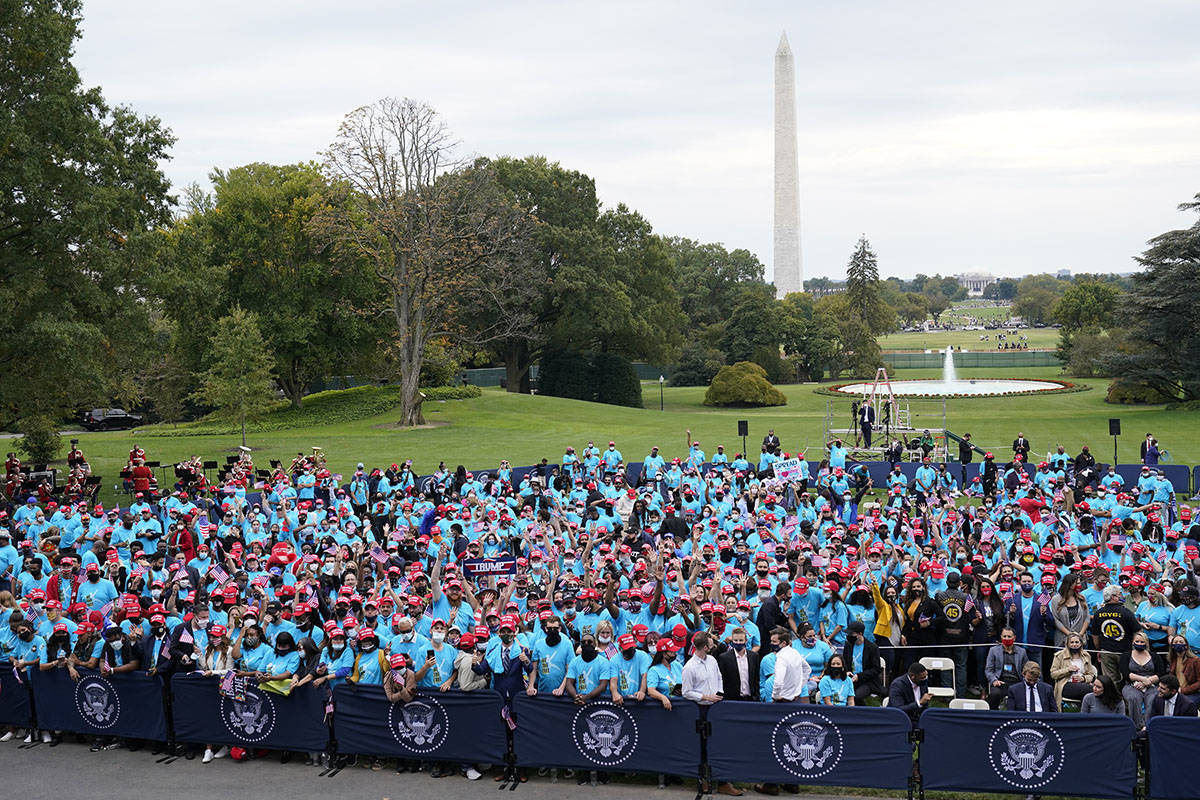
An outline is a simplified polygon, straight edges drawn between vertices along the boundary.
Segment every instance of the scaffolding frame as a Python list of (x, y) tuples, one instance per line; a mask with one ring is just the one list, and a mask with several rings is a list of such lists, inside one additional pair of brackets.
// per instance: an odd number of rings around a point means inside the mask
[[(840, 438), (849, 451), (850, 459), (861, 461), (882, 460), (883, 451), (897, 436), (905, 446), (905, 460), (920, 461), (924, 455), (920, 446), (908, 446), (909, 440), (914, 441), (927, 430), (934, 436), (934, 449), (929, 453), (932, 460), (949, 461), (949, 440), (947, 424), (947, 398), (896, 397), (885, 368), (878, 368), (874, 379), (860, 396), (847, 394), (846, 399), (850, 402), (848, 427), (839, 426), (838, 419), (845, 419), (840, 399), (828, 398), (826, 409), (823, 444)], [(872, 448), (865, 448), (858, 422), (858, 411), (863, 403), (869, 403), (875, 411)]]

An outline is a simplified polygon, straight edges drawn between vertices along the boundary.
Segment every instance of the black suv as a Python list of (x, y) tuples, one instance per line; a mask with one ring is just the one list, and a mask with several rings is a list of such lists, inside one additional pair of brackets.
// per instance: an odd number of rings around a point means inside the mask
[(83, 417), (83, 427), (89, 431), (98, 431), (124, 429), (129, 429), (143, 425), (143, 416), (135, 414), (131, 414), (120, 408), (95, 408), (85, 413)]

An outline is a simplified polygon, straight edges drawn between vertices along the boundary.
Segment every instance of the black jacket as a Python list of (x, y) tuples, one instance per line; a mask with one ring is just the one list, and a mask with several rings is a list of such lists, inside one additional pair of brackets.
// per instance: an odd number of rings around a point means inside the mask
[[(892, 681), (889, 688), (889, 707), (898, 708), (908, 714), (913, 723), (917, 723), (924, 708), (918, 702), (918, 698), (914, 694), (908, 675), (904, 673)], [(922, 695), (928, 691), (928, 681), (918, 684), (918, 690)]]
[(748, 649), (745, 651), (747, 661), (750, 696), (745, 696), (740, 691), (740, 676), (735, 652), (730, 648), (717, 657), (717, 663), (722, 680), (723, 688), (723, 699), (728, 700), (759, 701), (759, 672), (760, 658), (758, 654)]
[(770, 631), (776, 627), (788, 627), (788, 618), (786, 608), (782, 607), (779, 600), (776, 596), (771, 596), (764, 601), (760, 607), (756, 622), (759, 628), (761, 641), (765, 644), (770, 642)]
[[(869, 639), (864, 637), (862, 652), (862, 669), (857, 672), (858, 684), (882, 688), (880, 658), (878, 647)], [(848, 636), (842, 651), (842, 660), (848, 671), (852, 671), (853, 661), (853, 653), (855, 644)]]

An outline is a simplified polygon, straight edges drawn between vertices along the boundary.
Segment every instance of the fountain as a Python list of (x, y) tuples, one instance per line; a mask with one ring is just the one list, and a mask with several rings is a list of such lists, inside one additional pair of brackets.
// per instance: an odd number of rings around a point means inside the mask
[(943, 383), (950, 386), (956, 382), (956, 375), (953, 358), (953, 347), (946, 347), (943, 369)]
[[(958, 380), (956, 373), (952, 347), (947, 347), (944, 353), (942, 380), (890, 380), (890, 386), (894, 395), (908, 397), (951, 397), (992, 396), (1051, 391), (1065, 388), (1063, 383), (1047, 380), (1012, 380), (978, 379)], [(865, 395), (872, 391), (873, 383), (854, 383), (831, 387), (838, 392), (851, 395)]]

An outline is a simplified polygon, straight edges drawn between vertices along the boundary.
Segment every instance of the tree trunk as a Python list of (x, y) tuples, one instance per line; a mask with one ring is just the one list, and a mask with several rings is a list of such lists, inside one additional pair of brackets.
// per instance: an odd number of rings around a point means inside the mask
[(280, 386), (291, 403), (293, 408), (300, 409), (302, 405), (303, 396), (305, 387), (298, 374), (296, 359), (292, 359), (290, 363), (289, 373), (279, 379)]
[(505, 351), (506, 391), (513, 393), (519, 393), (526, 394), (530, 393), (531, 385), (530, 377), (531, 369), (528, 346), (524, 339), (507, 344)]

